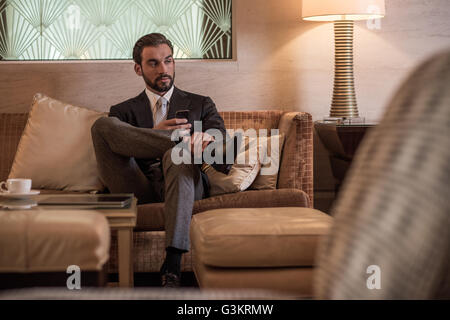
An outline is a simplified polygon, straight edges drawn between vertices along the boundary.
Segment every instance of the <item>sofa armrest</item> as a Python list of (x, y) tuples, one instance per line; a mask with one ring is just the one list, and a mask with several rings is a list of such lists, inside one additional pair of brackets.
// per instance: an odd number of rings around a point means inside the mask
[(290, 112), (282, 114), (279, 124), (280, 133), (285, 134), (285, 140), (282, 153), (278, 178), (277, 188), (294, 188), (303, 190), (310, 197), (309, 205), (313, 208), (313, 128), (312, 117), (310, 114), (302, 112)]

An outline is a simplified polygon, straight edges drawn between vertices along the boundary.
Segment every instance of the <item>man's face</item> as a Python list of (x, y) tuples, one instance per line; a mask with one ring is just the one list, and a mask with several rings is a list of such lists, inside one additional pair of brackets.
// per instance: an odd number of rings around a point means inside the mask
[(138, 75), (142, 76), (147, 86), (147, 88), (155, 93), (162, 95), (172, 87), (175, 75), (175, 63), (169, 46), (165, 44), (162, 44), (155, 47), (150, 46), (144, 48), (141, 55), (142, 61), (142, 65), (135, 64), (135, 70)]

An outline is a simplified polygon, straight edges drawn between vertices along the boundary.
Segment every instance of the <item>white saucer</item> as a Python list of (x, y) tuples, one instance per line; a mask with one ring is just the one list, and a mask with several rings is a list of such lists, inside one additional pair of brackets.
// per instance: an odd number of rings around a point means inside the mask
[(12, 210), (21, 210), (30, 209), (35, 206), (37, 206), (37, 203), (23, 205), (5, 204), (1, 204), (0, 202), (0, 207), (1, 207)]
[(40, 192), (39, 190), (30, 190), (30, 192), (26, 193), (11, 193), (7, 191), (4, 191), (0, 192), (0, 197), (10, 198), (17, 199), (25, 199), (31, 196), (37, 195), (41, 193)]

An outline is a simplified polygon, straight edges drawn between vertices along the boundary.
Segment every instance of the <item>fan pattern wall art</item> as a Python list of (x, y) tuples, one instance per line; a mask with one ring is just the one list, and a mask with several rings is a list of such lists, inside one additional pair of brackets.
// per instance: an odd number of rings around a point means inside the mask
[(132, 50), (135, 43), (141, 36), (153, 32), (160, 32), (167, 36), (174, 45), (174, 56), (178, 59), (232, 59), (232, 34), (231, 30), (232, 8), (232, 0), (0, 0), (0, 60), (68, 60), (91, 59), (132, 59)]

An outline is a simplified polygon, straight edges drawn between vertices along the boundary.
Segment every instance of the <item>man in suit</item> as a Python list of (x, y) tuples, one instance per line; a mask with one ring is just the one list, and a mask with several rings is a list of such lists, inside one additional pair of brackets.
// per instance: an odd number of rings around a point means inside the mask
[[(181, 255), (189, 250), (189, 229), (194, 201), (208, 196), (208, 184), (206, 175), (200, 170), (200, 165), (188, 163), (175, 164), (172, 158), (172, 151), (176, 144), (171, 138), (175, 129), (189, 130), (193, 141), (200, 141), (201, 152), (214, 139), (204, 131), (211, 129), (218, 129), (226, 137), (224, 122), (210, 98), (180, 90), (173, 85), (175, 76), (175, 64), (172, 44), (163, 34), (153, 33), (144, 36), (137, 41), (133, 50), (134, 69), (137, 75), (142, 76), (147, 88), (138, 96), (111, 107), (109, 117), (103, 117), (96, 121), (92, 128), (92, 135), (100, 176), (111, 193), (135, 193), (139, 204), (165, 201), (166, 258), (161, 268), (162, 285), (168, 287), (176, 287), (180, 285)], [(216, 170), (227, 173), (232, 165), (222, 164), (212, 164)], [(177, 110), (189, 110), (188, 119), (174, 118)], [(194, 132), (194, 121), (202, 121), (202, 132)]]

